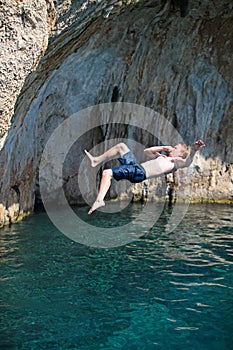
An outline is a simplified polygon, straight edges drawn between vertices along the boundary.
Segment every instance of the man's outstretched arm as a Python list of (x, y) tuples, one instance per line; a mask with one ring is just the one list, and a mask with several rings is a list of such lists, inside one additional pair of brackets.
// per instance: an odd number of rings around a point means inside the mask
[(169, 152), (174, 148), (170, 146), (154, 146), (152, 147), (151, 147), (144, 149), (144, 153), (149, 157), (152, 158), (156, 158), (162, 154), (159, 153), (157, 153), (162, 151)]
[(174, 162), (177, 168), (182, 168), (190, 166), (193, 161), (195, 155), (197, 151), (204, 147), (205, 145), (205, 144), (202, 140), (198, 140), (191, 146), (191, 150), (189, 154), (186, 159), (178, 158), (174, 158)]

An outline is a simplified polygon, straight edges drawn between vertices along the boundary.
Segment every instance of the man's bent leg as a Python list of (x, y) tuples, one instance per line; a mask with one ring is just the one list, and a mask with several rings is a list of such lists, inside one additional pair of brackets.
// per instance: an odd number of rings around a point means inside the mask
[(89, 211), (88, 214), (92, 214), (95, 210), (105, 205), (104, 199), (107, 192), (110, 187), (113, 174), (111, 169), (105, 169), (103, 172), (100, 184), (100, 186), (98, 194), (96, 200)]
[(121, 157), (126, 153), (130, 151), (130, 150), (126, 144), (124, 143), (119, 143), (108, 150), (101, 155), (95, 157), (91, 155), (88, 151), (84, 150), (85, 153), (89, 159), (91, 163), (91, 166), (94, 167), (105, 161), (112, 159), (117, 156), (120, 157)]

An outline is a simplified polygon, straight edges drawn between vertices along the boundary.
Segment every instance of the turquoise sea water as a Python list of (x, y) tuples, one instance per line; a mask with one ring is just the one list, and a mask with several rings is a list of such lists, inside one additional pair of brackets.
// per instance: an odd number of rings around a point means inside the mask
[[(107, 249), (90, 247), (71, 241), (54, 227), (45, 213), (37, 213), (18, 223), (0, 230), (1, 272), (1, 324), (0, 349), (78, 349), (82, 350), (111, 349), (135, 350), (172, 349), (225, 350), (232, 349), (233, 335), (233, 207), (226, 205), (203, 205), (190, 205), (187, 215), (173, 232), (167, 233), (164, 228), (171, 209), (165, 209), (151, 230), (137, 240), (126, 245)], [(105, 219), (104, 213), (96, 213), (92, 219), (98, 223), (106, 221), (106, 225), (115, 220), (119, 223), (126, 218), (119, 214), (113, 214)], [(140, 205), (133, 205), (128, 214), (132, 216), (140, 209)], [(155, 209), (151, 203), (148, 207), (148, 215)], [(82, 207), (84, 217), (88, 208)]]

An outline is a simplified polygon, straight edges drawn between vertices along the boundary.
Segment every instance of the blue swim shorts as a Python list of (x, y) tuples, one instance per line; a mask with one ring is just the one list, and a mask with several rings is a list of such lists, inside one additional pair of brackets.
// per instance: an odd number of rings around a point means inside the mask
[(131, 151), (129, 151), (120, 158), (118, 158), (118, 159), (121, 164), (121, 166), (112, 168), (113, 176), (114, 179), (118, 181), (124, 179), (128, 180), (133, 183), (136, 183), (144, 181), (146, 179), (146, 175), (144, 170), (138, 163), (134, 155)]

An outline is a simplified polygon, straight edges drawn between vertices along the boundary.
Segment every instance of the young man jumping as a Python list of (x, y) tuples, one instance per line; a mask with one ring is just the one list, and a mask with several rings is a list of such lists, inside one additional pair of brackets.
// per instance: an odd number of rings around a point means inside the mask
[[(188, 167), (192, 163), (195, 153), (200, 149), (205, 146), (204, 142), (198, 139), (191, 147), (190, 153), (186, 145), (180, 143), (173, 147), (171, 146), (156, 146), (144, 149), (144, 153), (152, 159), (143, 163), (139, 164), (133, 154), (125, 143), (120, 143), (114, 146), (99, 156), (93, 156), (86, 150), (84, 151), (90, 161), (92, 167), (94, 167), (105, 161), (115, 158), (117, 155), (121, 166), (103, 170), (99, 191), (96, 199), (88, 213), (91, 214), (97, 209), (105, 205), (104, 199), (107, 192), (110, 187), (112, 178), (118, 181), (121, 180), (126, 179), (133, 183), (141, 182), (149, 178), (156, 177), (174, 172), (175, 171), (180, 168)], [(167, 152), (168, 156), (158, 153), (162, 151)]]

